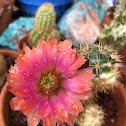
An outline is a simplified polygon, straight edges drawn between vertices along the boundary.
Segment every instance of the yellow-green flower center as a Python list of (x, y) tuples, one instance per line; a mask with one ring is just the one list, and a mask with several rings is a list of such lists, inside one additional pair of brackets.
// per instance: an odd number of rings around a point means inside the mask
[(43, 89), (45, 91), (54, 91), (58, 86), (58, 80), (56, 76), (55, 75), (51, 75), (51, 73), (49, 73), (48, 76), (44, 77), (43, 78), (41, 81), (40, 85)]

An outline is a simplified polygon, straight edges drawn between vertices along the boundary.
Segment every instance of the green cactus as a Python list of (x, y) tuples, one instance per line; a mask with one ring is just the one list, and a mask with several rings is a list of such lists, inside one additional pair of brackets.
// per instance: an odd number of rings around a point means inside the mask
[(48, 39), (52, 39), (54, 36), (57, 40), (58, 42), (59, 39), (59, 34), (60, 34), (57, 28), (53, 28), (53, 30), (52, 31), (47, 33), (47, 32), (38, 33), (40, 32), (34, 28), (33, 28), (30, 33), (29, 42), (30, 40), (30, 46), (37, 46), (38, 42), (38, 40), (43, 39), (46, 41)]
[(118, 0), (118, 5), (116, 7), (114, 15), (114, 19), (113, 22), (114, 20), (113, 25), (116, 25), (114, 23), (118, 24), (122, 24), (122, 25), (126, 24), (126, 0)]
[(117, 26), (112, 27), (114, 26), (105, 26), (105, 27), (102, 31), (98, 36), (101, 41), (105, 44), (113, 46), (114, 49), (117, 50), (121, 49), (126, 43), (126, 25), (123, 25), (121, 24)]
[(54, 36), (58, 41), (60, 37), (60, 34), (58, 29), (57, 29), (55, 24), (56, 18), (56, 13), (52, 4), (48, 3), (46, 3), (42, 5), (38, 10), (36, 14), (35, 21), (35, 25), (31, 31), (29, 37), (29, 45), (30, 47), (35, 46), (37, 46), (39, 38), (40, 39), (44, 39), (46, 41), (48, 39), (52, 39)]
[(48, 3), (46, 3), (42, 5), (37, 11), (35, 19), (35, 27), (38, 31), (43, 32), (49, 32), (53, 27), (55, 23), (56, 19), (56, 13), (54, 8), (52, 4)]
[(126, 1), (124, 0), (118, 0), (118, 4), (115, 9), (114, 18), (110, 25), (111, 26), (107, 26), (105, 25), (103, 30), (102, 31), (98, 36), (99, 39), (105, 44), (113, 46), (114, 49), (117, 50), (121, 49), (126, 43)]
[(100, 44), (94, 44), (87, 46), (80, 46), (79, 53), (80, 54), (84, 56), (90, 60), (89, 65), (89, 67), (93, 67), (93, 73), (97, 75), (96, 76), (93, 80), (93, 92), (94, 94), (98, 92), (99, 90), (100, 92), (104, 91), (104, 92), (109, 90), (116, 86), (117, 86), (118, 81), (117, 83), (116, 78), (120, 76), (119, 70), (119, 66), (120, 68), (122, 64), (121, 63), (120, 57), (121, 56), (117, 55), (116, 51), (112, 50), (113, 49), (106, 47), (108, 46), (104, 46), (99, 43)]

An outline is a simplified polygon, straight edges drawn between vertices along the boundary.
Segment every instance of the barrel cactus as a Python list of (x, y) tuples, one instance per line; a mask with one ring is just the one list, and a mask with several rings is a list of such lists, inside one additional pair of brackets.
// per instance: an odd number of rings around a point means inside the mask
[(113, 49), (106, 46), (104, 46), (100, 43), (98, 44), (94, 44), (86, 46), (80, 46), (79, 53), (80, 54), (84, 56), (90, 60), (89, 65), (89, 67), (93, 67), (93, 73), (97, 75), (96, 76), (93, 80), (93, 84), (92, 91), (95, 95), (95, 93), (104, 91), (105, 92), (112, 89), (114, 87), (118, 85), (116, 78), (120, 76), (119, 68), (122, 66), (120, 58), (120, 54), (119, 56)]
[(46, 41), (48, 39), (52, 39), (54, 36), (58, 41), (59, 39), (60, 34), (58, 29), (57, 29), (55, 24), (56, 20), (56, 13), (53, 5), (49, 3), (46, 3), (44, 4), (40, 7), (39, 8), (37, 11), (35, 18), (35, 25), (31, 31), (30, 33), (29, 40), (29, 46), (37, 46), (39, 38), (40, 39), (44, 39)]

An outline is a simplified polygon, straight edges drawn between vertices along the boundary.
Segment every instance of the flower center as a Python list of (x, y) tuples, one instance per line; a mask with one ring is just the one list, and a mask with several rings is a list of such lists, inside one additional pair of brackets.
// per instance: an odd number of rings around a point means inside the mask
[(49, 73), (48, 76), (44, 77), (43, 78), (41, 81), (40, 85), (43, 89), (45, 91), (54, 91), (58, 86), (58, 80), (56, 76), (55, 75), (51, 75), (51, 73)]

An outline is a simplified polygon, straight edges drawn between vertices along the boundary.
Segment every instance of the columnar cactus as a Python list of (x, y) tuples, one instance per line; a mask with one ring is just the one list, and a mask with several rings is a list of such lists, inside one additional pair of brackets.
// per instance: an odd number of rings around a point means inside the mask
[(44, 39), (46, 41), (48, 39), (52, 39), (54, 37), (58, 40), (59, 40), (59, 36), (60, 34), (58, 30), (55, 25), (56, 19), (56, 13), (54, 8), (52, 4), (48, 3), (46, 3), (42, 5), (38, 10), (35, 17), (35, 25), (31, 31), (30, 33), (29, 42), (30, 40), (29, 46), (37, 46), (39, 38), (40, 39)]
[(49, 3), (45, 3), (47, 4), (43, 4), (38, 10), (36, 14), (35, 21), (35, 27), (38, 31), (45, 32), (49, 32), (54, 26), (56, 19), (56, 15), (54, 7)]
[(118, 4), (115, 9), (114, 18), (110, 25), (111, 26), (105, 26), (101, 33), (98, 35), (99, 39), (104, 42), (104, 44), (112, 45), (114, 48), (114, 49), (118, 50), (123, 47), (126, 43), (126, 1), (124, 0), (118, 0)]
[(84, 56), (90, 60), (89, 65), (91, 67), (93, 67), (93, 73), (97, 75), (96, 76), (93, 80), (93, 91), (94, 95), (95, 93), (104, 91), (104, 92), (109, 90), (116, 86), (118, 82), (117, 82), (116, 78), (120, 76), (119, 69), (120, 65), (121, 67), (121, 62), (120, 57), (121, 56), (117, 55), (116, 51), (112, 50), (113, 49), (106, 47), (108, 46), (104, 46), (99, 43), (100, 44), (93, 44), (89, 46), (80, 46), (79, 53), (80, 54)]

